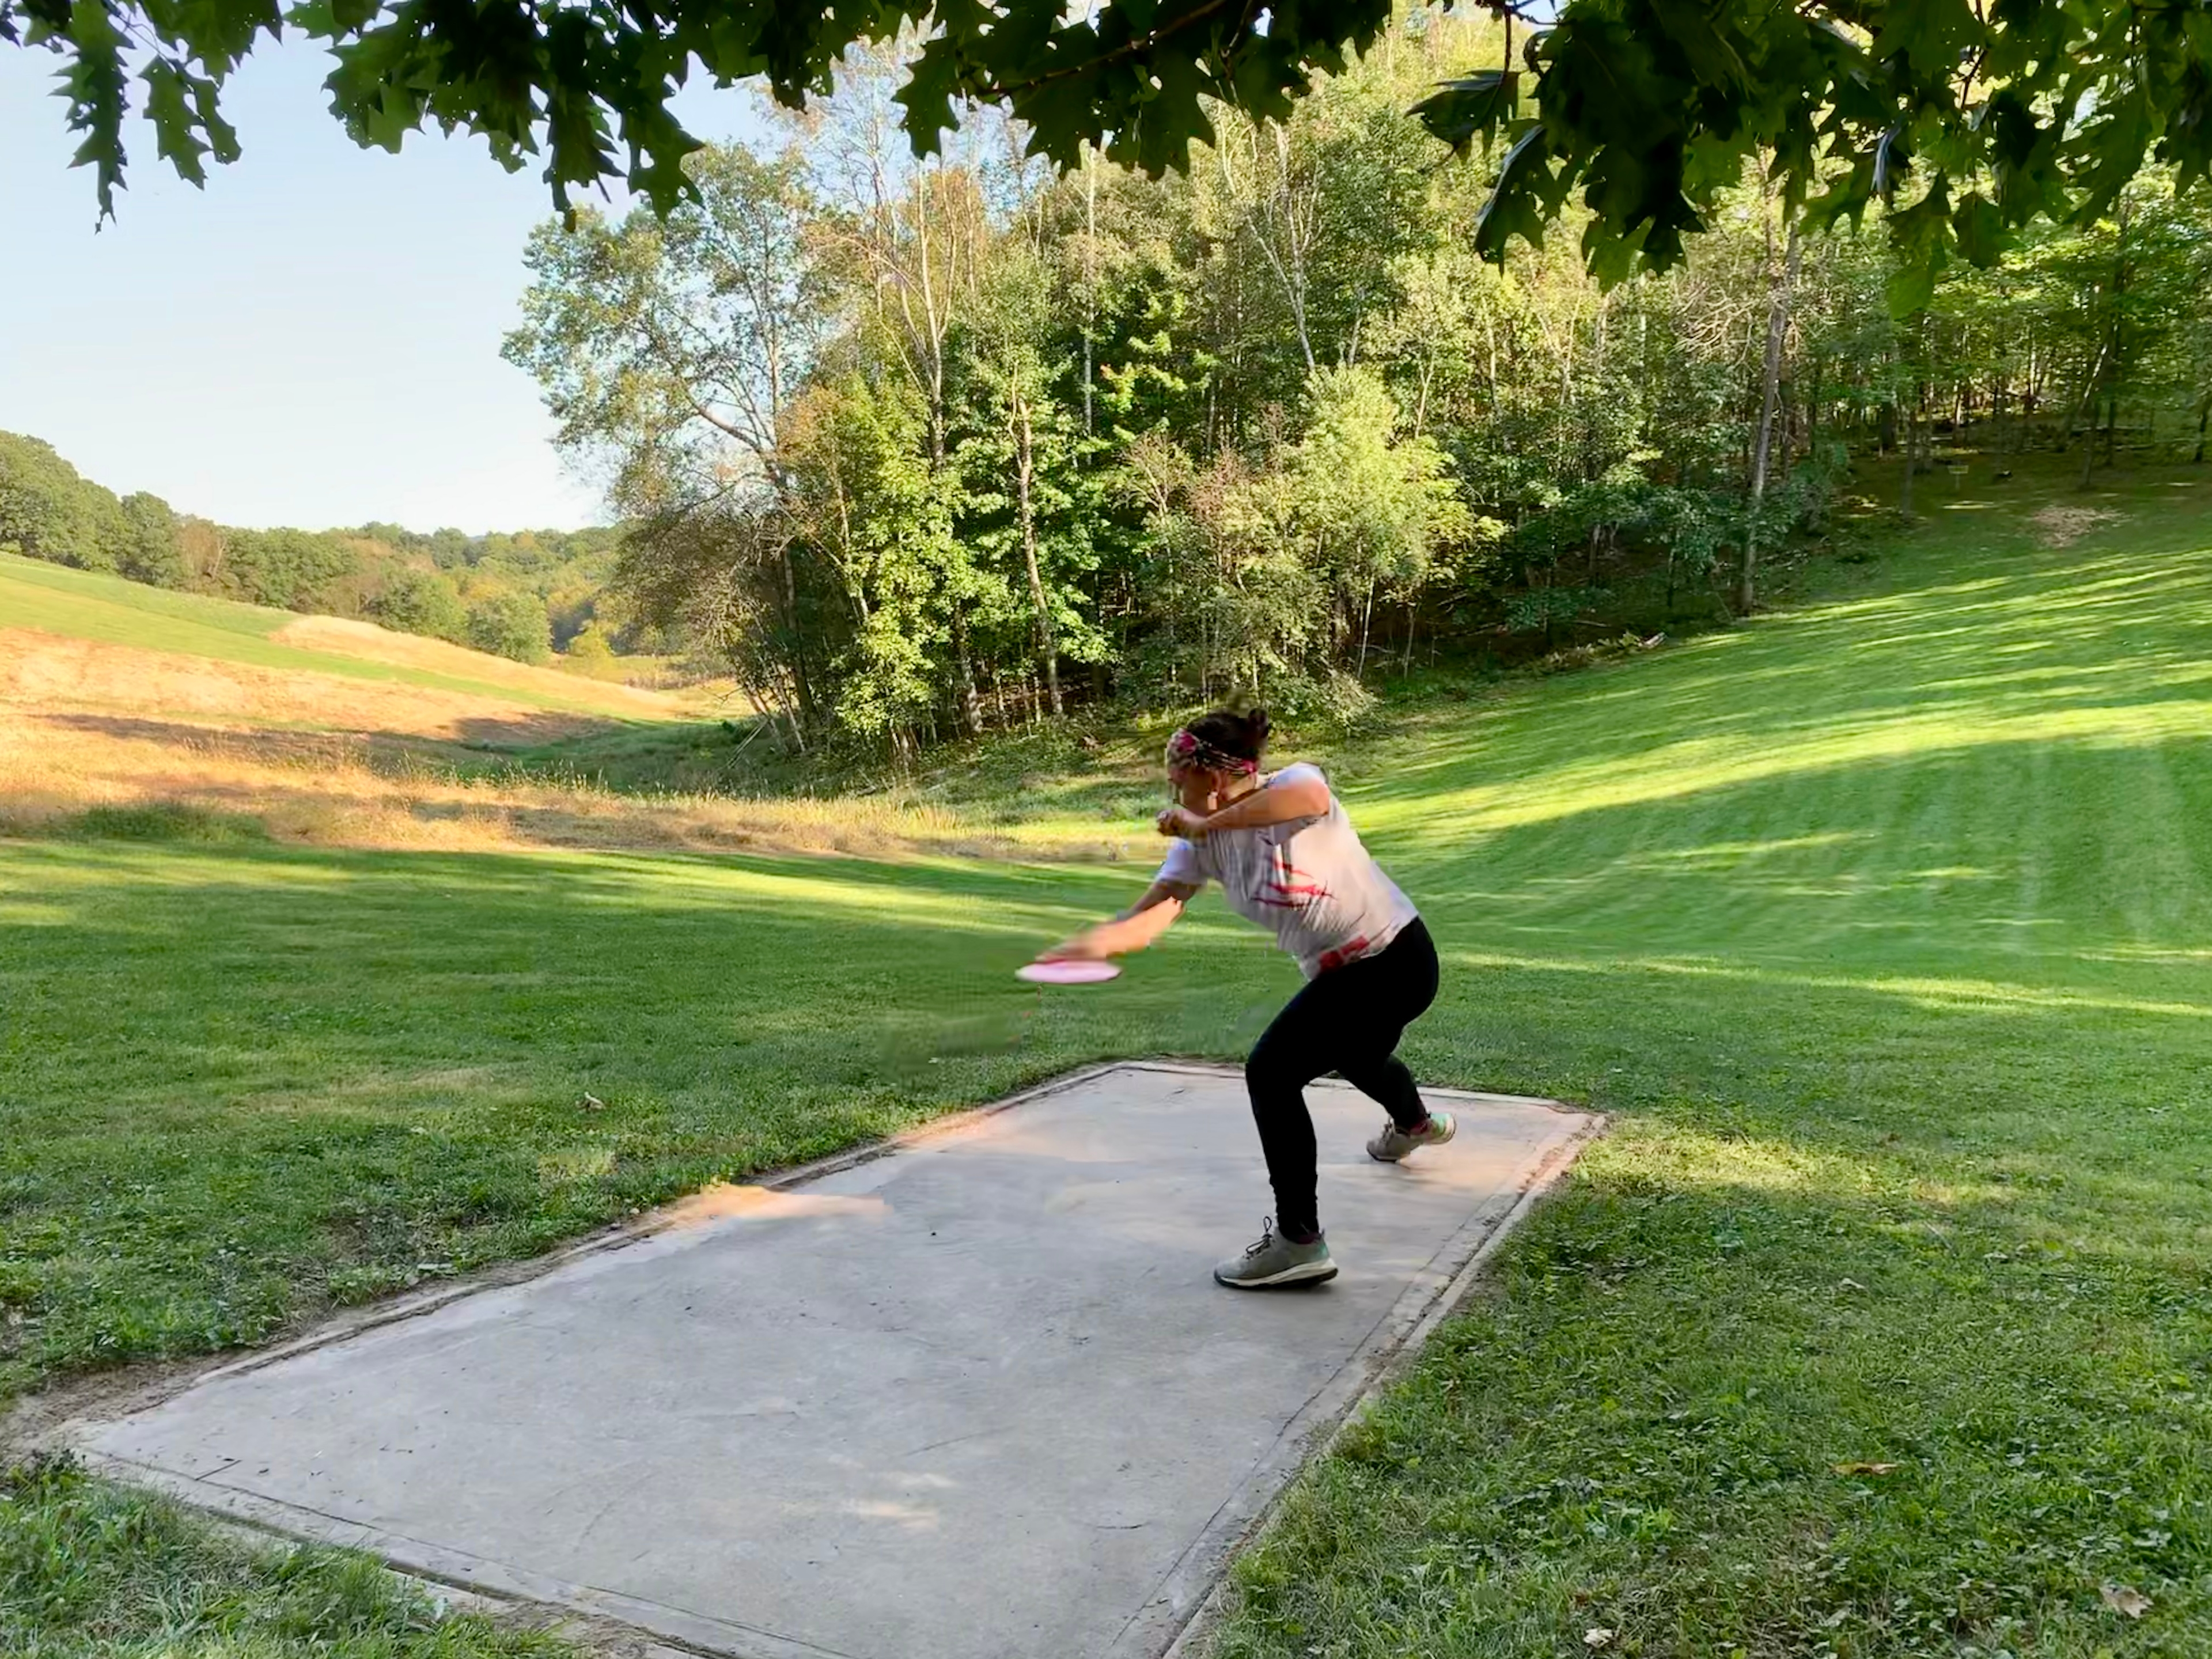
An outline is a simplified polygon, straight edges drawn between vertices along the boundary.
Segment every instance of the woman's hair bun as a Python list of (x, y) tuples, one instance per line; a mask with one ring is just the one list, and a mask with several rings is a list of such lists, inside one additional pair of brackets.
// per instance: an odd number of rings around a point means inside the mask
[(1191, 722), (1188, 729), (1200, 740), (1227, 755), (1255, 762), (1260, 760), (1272, 727), (1265, 708), (1253, 704), (1231, 706), (1215, 709)]

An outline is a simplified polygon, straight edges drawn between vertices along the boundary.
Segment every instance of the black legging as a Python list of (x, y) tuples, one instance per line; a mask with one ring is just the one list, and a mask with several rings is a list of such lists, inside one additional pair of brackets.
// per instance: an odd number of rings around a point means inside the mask
[(1427, 1115), (1411, 1073), (1394, 1054), (1404, 1028), (1430, 1007), (1438, 989), (1439, 960), (1425, 923), (1416, 918), (1382, 951), (1322, 973), (1306, 985), (1284, 1008), (1253, 1048), (1245, 1066), (1248, 1088), (1275, 1197), (1277, 1225), (1287, 1236), (1302, 1239), (1318, 1231), (1316, 1136), (1303, 1091), (1307, 1085), (1333, 1070), (1384, 1107), (1400, 1129), (1412, 1129)]

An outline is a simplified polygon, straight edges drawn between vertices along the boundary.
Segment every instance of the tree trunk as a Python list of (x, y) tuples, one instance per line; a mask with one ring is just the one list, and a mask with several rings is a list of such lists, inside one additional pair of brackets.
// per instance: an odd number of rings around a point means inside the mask
[(2197, 441), (2191, 460), (2192, 465), (2200, 465), (2204, 461), (2208, 422), (2212, 422), (2212, 388), (2209, 388), (2200, 395), (2197, 409)]
[(1095, 148), (1086, 144), (1085, 154), (1086, 224), (1085, 320), (1083, 343), (1083, 416), (1085, 437), (1094, 436), (1094, 339), (1097, 325), (1097, 156)]
[(1775, 418), (1778, 402), (1782, 350), (1786, 333), (1790, 296), (1797, 275), (1801, 252), (1799, 235), (1794, 227), (1789, 238), (1787, 256), (1780, 270), (1772, 270), (1772, 235), (1771, 223), (1768, 231), (1770, 271), (1770, 299), (1763, 368), (1760, 419), (1754, 438), (1751, 472), (1750, 507), (1741, 545), (1736, 604), (1740, 614), (1748, 614), (1755, 608), (1759, 519), (1767, 483)]
[(1814, 363), (1810, 397), (1806, 407), (1806, 448), (1808, 459), (1816, 457), (1818, 449), (1820, 412), (1824, 389), (1826, 356), (1816, 356)]
[(2096, 406), (2104, 389), (2106, 374), (2110, 357), (2110, 342), (2100, 342), (2098, 356), (2094, 362), (2081, 399), (2068, 413), (2061, 428), (2058, 447), (2063, 451), (2071, 443), (2077, 426), (2087, 421), (2087, 430), (2084, 435), (2089, 447), (2094, 451)]
[(1307, 318), (1307, 277), (1304, 242), (1300, 234), (1289, 161), (1290, 127), (1286, 122), (1277, 122), (1270, 125), (1275, 143), (1283, 205), (1287, 272), (1285, 281), (1300, 346), (1310, 374), (1316, 366)]
[(1045, 673), (1052, 714), (1057, 718), (1065, 713), (1057, 672), (1056, 650), (1045, 592), (1041, 577), (1031, 491), (1034, 470), (1034, 433), (1030, 408), (1024, 396), (1017, 390), (1012, 402), (1016, 454), (1017, 503), (1029, 583), (1035, 611), (1038, 653)]
[(1250, 202), (1243, 201), (1231, 160), (1231, 146), (1225, 137), (1214, 147), (1217, 161), (1231, 202), (1239, 203), (1254, 238), (1283, 292), (1309, 374), (1317, 366), (1307, 317), (1308, 273), (1306, 258), (1310, 234), (1300, 220), (1301, 210), (1289, 164), (1289, 128), (1279, 122), (1267, 129), (1275, 141), (1279, 194), (1274, 204), (1280, 210), (1283, 246), (1279, 250), (1271, 234), (1273, 216), (1261, 203), (1260, 175), (1265, 166), (1259, 154), (1260, 127), (1254, 125), (1253, 175)]
[(798, 713), (811, 726), (817, 716), (811, 678), (807, 671), (805, 648), (806, 638), (798, 613), (795, 580), (789, 544), (786, 542), (780, 550), (786, 623), (792, 641), (791, 659), (793, 695)]
[(2128, 283), (2128, 239), (2130, 225), (2130, 204), (2123, 198), (2118, 215), (2112, 295), (2112, 345), (2107, 383), (2107, 410), (2106, 428), (2106, 464), (2109, 469), (2116, 464), (2116, 435), (2118, 405), (2127, 373), (2124, 308)]
[(1904, 452), (1904, 475), (1899, 508), (1901, 515), (1908, 520), (1912, 516), (1915, 474), (1917, 469), (1917, 441), (1918, 420), (1917, 410), (1907, 408)]
[(969, 647), (965, 621), (955, 608), (953, 626), (962, 722), (969, 737), (981, 737), (985, 730), (981, 696)]

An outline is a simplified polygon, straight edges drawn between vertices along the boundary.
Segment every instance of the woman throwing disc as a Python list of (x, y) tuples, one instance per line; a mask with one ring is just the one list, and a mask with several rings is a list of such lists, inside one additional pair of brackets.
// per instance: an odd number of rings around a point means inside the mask
[(1316, 1136), (1303, 1090), (1333, 1070), (1386, 1108), (1390, 1120), (1366, 1147), (1375, 1159), (1395, 1163), (1418, 1148), (1449, 1141), (1456, 1127), (1450, 1115), (1425, 1109), (1411, 1073), (1395, 1052), (1404, 1028), (1431, 1006), (1438, 987), (1437, 952), (1415, 908), (1371, 860), (1318, 768), (1299, 763), (1263, 778), (1259, 767), (1269, 727), (1264, 710), (1212, 712), (1176, 732), (1166, 748), (1167, 778), (1179, 805), (1160, 814), (1158, 830), (1176, 840), (1152, 884), (1133, 909), (1054, 948), (1047, 959), (1097, 959), (1140, 950), (1161, 936), (1207, 880), (1218, 882), (1236, 912), (1272, 930), (1309, 980), (1258, 1041), (1245, 1065), (1248, 1088), (1275, 1200), (1275, 1214), (1257, 1242), (1214, 1269), (1222, 1285), (1250, 1289), (1322, 1281), (1337, 1273), (1317, 1217)]

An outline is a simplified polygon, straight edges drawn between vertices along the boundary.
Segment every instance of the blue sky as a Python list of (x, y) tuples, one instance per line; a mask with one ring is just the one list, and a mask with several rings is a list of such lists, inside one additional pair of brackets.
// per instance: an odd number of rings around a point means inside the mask
[[(0, 45), (0, 157), (5, 157), (9, 297), (0, 335), (0, 428), (46, 439), (82, 472), (119, 492), (150, 489), (181, 509), (238, 526), (324, 527), (381, 519), (420, 529), (573, 527), (603, 518), (598, 491), (563, 467), (532, 380), (499, 359), (500, 340), (518, 318), (525, 240), (551, 205), (535, 169), (507, 174), (475, 138), (413, 135), (399, 155), (356, 149), (328, 113), (320, 85), (328, 61), (304, 44), (264, 45), (231, 82), (225, 105), (245, 154), (198, 191), (176, 179), (137, 122), (117, 220), (95, 232), (92, 176), (66, 166), (73, 148), (47, 54)], [(744, 94), (689, 91), (678, 111), (701, 137), (728, 137), (757, 120)]]

